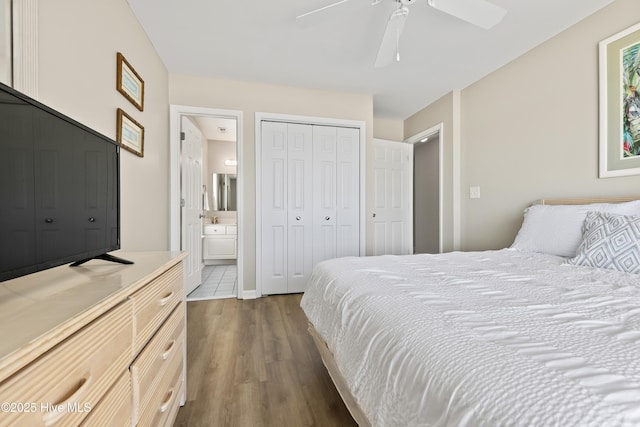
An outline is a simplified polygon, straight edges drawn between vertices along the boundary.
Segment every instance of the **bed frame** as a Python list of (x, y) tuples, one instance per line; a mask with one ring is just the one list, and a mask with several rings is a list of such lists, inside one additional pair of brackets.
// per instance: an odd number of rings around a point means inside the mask
[[(351, 393), (344, 378), (340, 372), (334, 359), (333, 354), (324, 340), (317, 331), (311, 322), (308, 322), (308, 329), (317, 347), (323, 362), (330, 376), (347, 408), (356, 422), (361, 427), (369, 427), (373, 425), (368, 419), (358, 404), (356, 399)], [(612, 197), (590, 198), (550, 199), (540, 199), (533, 202), (533, 204), (554, 205), (574, 205), (600, 203), (622, 203), (636, 200), (640, 200), (640, 196), (631, 196), (627, 197)]]
[(636, 200), (640, 200), (640, 196), (630, 196), (626, 197), (613, 197), (591, 198), (582, 198), (560, 199), (539, 199), (532, 204), (555, 205), (578, 205), (582, 204), (605, 203), (620, 203), (632, 201)]
[(356, 422), (361, 427), (371, 427), (371, 423), (359, 406), (356, 400), (350, 391), (344, 378), (340, 372), (334, 359), (333, 354), (327, 345), (325, 341), (319, 334), (311, 322), (308, 322), (308, 329), (317, 347), (324, 364), (345, 405)]

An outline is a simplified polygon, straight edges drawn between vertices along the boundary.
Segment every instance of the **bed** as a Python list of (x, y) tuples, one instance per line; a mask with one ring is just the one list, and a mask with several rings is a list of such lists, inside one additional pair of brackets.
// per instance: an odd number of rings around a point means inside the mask
[(301, 303), (320, 354), (345, 403), (359, 426), (458, 426), (542, 425), (569, 426), (640, 425), (640, 201), (629, 198), (610, 200), (568, 200), (536, 203), (525, 211), (524, 222), (512, 246), (501, 250), (427, 255), (352, 257), (324, 261), (315, 267)]

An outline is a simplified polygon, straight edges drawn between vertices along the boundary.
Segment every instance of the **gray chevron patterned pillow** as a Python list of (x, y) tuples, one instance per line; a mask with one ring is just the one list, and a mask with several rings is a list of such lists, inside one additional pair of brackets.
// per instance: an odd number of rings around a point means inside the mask
[(583, 225), (583, 235), (575, 257), (567, 261), (568, 264), (610, 269), (632, 273), (640, 273), (640, 216), (627, 216), (601, 212), (588, 212)]

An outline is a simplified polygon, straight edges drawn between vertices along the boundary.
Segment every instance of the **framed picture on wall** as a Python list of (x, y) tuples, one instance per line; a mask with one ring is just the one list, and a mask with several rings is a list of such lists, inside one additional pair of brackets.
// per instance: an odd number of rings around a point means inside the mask
[(144, 157), (144, 127), (121, 109), (117, 108), (117, 120), (116, 139), (122, 148), (135, 154), (140, 157)]
[(119, 92), (141, 111), (143, 111), (144, 105), (144, 81), (122, 54), (123, 53), (117, 52), (117, 78), (116, 87)]
[(600, 178), (633, 175), (640, 174), (640, 23), (599, 42), (599, 103), (599, 125), (600, 129), (599, 142), (599, 174)]

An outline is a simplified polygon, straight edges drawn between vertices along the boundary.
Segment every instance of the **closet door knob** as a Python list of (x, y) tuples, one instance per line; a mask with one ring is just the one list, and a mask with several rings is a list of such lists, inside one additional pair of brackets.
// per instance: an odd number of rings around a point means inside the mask
[(88, 220), (89, 222), (93, 223), (97, 220), (93, 217), (90, 217)]
[(295, 220), (296, 219), (298, 221), (302, 220), (301, 219), (301, 216), (296, 216)]
[(49, 224), (53, 223), (53, 219), (51, 218), (46, 218), (44, 221)]
[(329, 221), (327, 220), (330, 220), (330, 218), (331, 217), (327, 216), (326, 215), (325, 220)]

